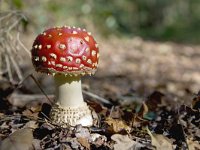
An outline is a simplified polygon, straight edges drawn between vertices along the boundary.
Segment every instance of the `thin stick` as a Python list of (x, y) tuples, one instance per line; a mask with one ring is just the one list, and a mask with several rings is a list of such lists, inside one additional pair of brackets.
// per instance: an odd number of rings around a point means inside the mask
[(41, 87), (39, 83), (35, 77), (34, 77), (32, 73), (30, 76), (36, 84), (41, 91), (49, 101), (52, 105), (53, 103), (48, 96)]
[(28, 54), (31, 59), (31, 53), (25, 46), (21, 41), (19, 35), (20, 37), (19, 31), (17, 34), (17, 39), (20, 45)]
[(9, 58), (7, 54), (5, 57), (7, 69), (8, 71), (9, 81), (12, 82), (13, 82), (13, 78), (11, 69), (10, 64)]
[(23, 80), (23, 76), (19, 67), (17, 63), (14, 59), (13, 56), (10, 56), (10, 59), (14, 67), (19, 79), (21, 80), (19, 81)]
[(18, 64), (13, 57), (13, 55), (11, 51), (12, 49), (14, 52), (14, 48), (11, 44), (10, 46), (7, 42), (7, 46), (8, 44), (9, 48), (7, 48), (7, 51), (9, 55), (9, 57), (11, 61), (11, 63), (12, 63), (14, 68), (16, 72), (18, 77), (20, 80), (21, 82), (23, 79), (23, 74), (22, 76), (21, 70)]
[(1, 17), (0, 18), (0, 22), (5, 19), (13, 15), (12, 14), (10, 11), (9, 13)]
[(15, 89), (16, 89), (22, 86), (23, 82), (28, 78), (29, 78), (31, 74), (30, 74), (24, 78), (22, 78), (24, 79), (20, 81), (17, 85)]
[[(36, 102), (41, 104), (46, 103), (50, 104), (49, 103), (48, 99), (46, 99), (45, 95), (41, 94), (17, 94), (13, 93), (9, 98), (9, 102), (11, 102), (14, 106), (23, 107), (27, 105), (33, 103), (31, 102)], [(53, 100), (55, 96), (53, 95), (48, 95), (48, 97), (52, 100)]]
[(87, 91), (83, 90), (82, 89), (83, 94), (87, 95), (96, 99), (106, 104), (111, 104), (111, 102), (106, 99), (103, 98), (97, 95)]
[(3, 70), (2, 65), (3, 67), (3, 60), (1, 50), (2, 46), (0, 44), (0, 80), (2, 75), (3, 75), (3, 71), (1, 70)]
[[(20, 40), (18, 34), (18, 39), (13, 37), (11, 33), (11, 31), (15, 29), (17, 30), (17, 28), (19, 25), (22, 19), (27, 20), (25, 16), (19, 11), (3, 11), (5, 12), (0, 12), (0, 59), (1, 57), (0, 64), (0, 70), (2, 71), (4, 67), (7, 67), (9, 80), (13, 82), (14, 81), (12, 71), (15, 71), (17, 75), (21, 82), (23, 80), (23, 76), (20, 68), (18, 64), (18, 60), (15, 59), (16, 51), (16, 46), (19, 44), (22, 48), (26, 48), (25, 47)], [(16, 40), (19, 43), (15, 43)], [(5, 61), (5, 64), (7, 65), (4, 65), (4, 61)], [(4, 55), (6, 55), (7, 54), (6, 58)], [(13, 43), (13, 39), (15, 40)], [(5, 60), (3, 61), (4, 58)]]
[(44, 95), (50, 103), (50, 104), (54, 104), (53, 103), (51, 100), (41, 87), (39, 83), (35, 77), (34, 77), (32, 73), (27, 76), (21, 81), (20, 81), (15, 89), (19, 88), (27, 78), (31, 77), (36, 84)]
[(10, 26), (9, 27), (5, 32), (10, 32), (13, 28), (17, 26), (22, 19), (22, 17), (17, 20)]
[[(23, 101), (24, 100), (28, 102), (29, 100), (29, 102), (34, 100), (37, 99), (44, 99), (45, 96), (42, 94), (12, 94), (11, 98), (12, 98), (16, 99), (14, 98), (19, 99)], [(48, 97), (52, 99), (56, 97), (53, 95), (48, 95)]]
[(41, 113), (48, 121), (52, 121), (51, 120), (47, 115), (42, 112)]
[(114, 108), (114, 107), (113, 105), (110, 111), (109, 118), (110, 118), (113, 112)]

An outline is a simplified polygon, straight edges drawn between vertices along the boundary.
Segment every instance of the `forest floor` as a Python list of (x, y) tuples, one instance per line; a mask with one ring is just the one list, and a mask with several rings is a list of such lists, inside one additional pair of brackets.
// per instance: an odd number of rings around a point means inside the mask
[[(54, 90), (52, 78), (46, 75), (34, 73), (34, 76), (27, 78), (22, 84), (10, 83), (6, 78), (0, 81), (0, 150), (17, 149), (17, 150), (36, 149), (36, 150), (43, 149), (109, 149), (122, 150), (137, 149), (155, 149), (159, 150), (182, 149), (189, 149), (191, 150), (200, 149), (200, 69), (199, 65), (200, 55), (200, 46), (196, 45), (186, 45), (169, 42), (163, 42), (145, 41), (140, 38), (128, 39), (120, 39), (113, 37), (106, 40), (99, 38), (100, 54), (100, 63), (97, 73), (92, 77), (83, 77), (83, 83), (84, 97), (94, 112), (93, 115), (95, 122), (93, 127), (88, 128), (80, 126), (63, 128), (51, 123), (48, 117), (48, 113), (51, 107), (48, 100), (39, 88), (42, 88), (51, 100), (54, 96), (52, 94)], [(27, 56), (24, 60), (27, 64), (21, 64), (21, 68), (24, 76), (34, 71), (30, 60)], [(41, 86), (38, 87), (32, 79), (37, 79)], [(26, 46), (31, 48), (31, 45)]]

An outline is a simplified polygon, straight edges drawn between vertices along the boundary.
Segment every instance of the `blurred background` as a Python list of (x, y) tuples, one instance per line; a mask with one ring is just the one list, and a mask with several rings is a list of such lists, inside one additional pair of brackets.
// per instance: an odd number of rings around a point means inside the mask
[(20, 10), (26, 13), (28, 19), (28, 23), (36, 29), (41, 30), (46, 27), (50, 26), (63, 25), (63, 24), (86, 27), (90, 30), (95, 30), (103, 36), (108, 36), (112, 35), (133, 37), (134, 36), (140, 36), (146, 39), (155, 40), (167, 40), (188, 43), (198, 43), (200, 40), (200, 32), (199, 28), (200, 24), (200, 4), (199, 0), (125, 0), (78, 0), (80, 1), (68, 0), (65, 1), (61, 0), (42, 0), (44, 1), (36, 0), (32, 1), (22, 0), (0, 0), (6, 2), (1, 2), (1, 10)]
[[(1, 31), (7, 27), (11, 27), (12, 23), (17, 26), (9, 30), (11, 35), (15, 38), (20, 33), (20, 40), (28, 50), (31, 50), (32, 44), (36, 36), (45, 29), (49, 27), (67, 25), (85, 28), (93, 34), (100, 46), (100, 63), (98, 71), (94, 77), (85, 77), (83, 80), (84, 84), (88, 85), (90, 90), (95, 93), (112, 101), (119, 99), (124, 100), (127, 93), (136, 93), (142, 96), (148, 95), (151, 92), (157, 90), (167, 93), (177, 100), (184, 102), (188, 100), (188, 97), (199, 91), (200, 87), (200, 69), (199, 65), (200, 55), (200, 48), (199, 44), (200, 40), (200, 0), (80, 0), (76, 1), (72, 0), (32, 0), (0, 0), (0, 9), (1, 13), (0, 24)], [(28, 53), (23, 50), (23, 45), (16, 54), (15, 58), (20, 55), (19, 61), (18, 61), (23, 77), (27, 76), (30, 72), (34, 72)], [(45, 75), (35, 73), (37, 78), (46, 90), (47, 93), (53, 93), (54, 89), (53, 87), (52, 78)], [(25, 83), (30, 87), (34, 87), (31, 92), (36, 93), (41, 92), (29, 78)], [(14, 17), (4, 19), (8, 12), (12, 12)], [(20, 17), (20, 21), (16, 25), (14, 20)], [(14, 40), (10, 39), (11, 43)], [(8, 21), (9, 19), (14, 21)]]

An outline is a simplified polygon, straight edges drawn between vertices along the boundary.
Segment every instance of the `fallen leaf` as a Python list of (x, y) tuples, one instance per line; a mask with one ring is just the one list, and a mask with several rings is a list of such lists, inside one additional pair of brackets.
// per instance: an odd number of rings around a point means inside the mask
[(39, 118), (38, 117), (39, 112), (35, 113), (34, 113), (29, 109), (27, 109), (23, 111), (22, 114), (28, 118), (35, 119), (35, 120)]
[(82, 146), (81, 145), (78, 141), (77, 138), (70, 138), (70, 144), (72, 149), (78, 149)]
[(90, 145), (87, 138), (79, 137), (78, 136), (77, 140), (85, 149), (90, 150)]
[(114, 145), (114, 150), (133, 150), (138, 149), (145, 146), (143, 146), (143, 145), (137, 142), (132, 140), (133, 139), (130, 139), (128, 135), (115, 134), (111, 136), (111, 139), (116, 142)]
[(144, 117), (148, 112), (148, 106), (144, 103), (146, 102), (143, 102), (141, 107), (139, 111), (138, 113), (137, 111), (137, 115), (142, 118), (144, 118)]
[(147, 127), (147, 131), (151, 138), (151, 141), (152, 145), (156, 147), (156, 150), (172, 150), (173, 148), (172, 142), (166, 137), (165, 136), (161, 134), (157, 134), (151, 133), (149, 129)]
[(192, 103), (192, 108), (195, 110), (200, 110), (200, 90), (197, 95), (193, 98)]
[(98, 134), (99, 133), (95, 133), (91, 134), (91, 136), (90, 141), (98, 147), (103, 145), (107, 140), (106, 136)]
[(127, 131), (125, 132), (130, 133), (131, 129), (123, 120), (115, 119), (109, 117), (104, 121), (109, 125), (108, 130), (111, 132), (118, 133), (122, 131)]
[(31, 107), (26, 109), (29, 109), (34, 113), (40, 112), (42, 109), (42, 105), (40, 104), (35, 105), (37, 104), (34, 105), (36, 106), (29, 106)]
[(191, 150), (200, 150), (200, 144), (196, 141), (191, 140), (193, 139), (187, 139), (188, 149)]
[(24, 128), (28, 128), (35, 129), (38, 127), (38, 123), (35, 121), (32, 120), (30, 121), (25, 124)]
[(41, 140), (35, 139), (32, 141), (33, 149), (36, 150), (41, 150), (42, 149), (41, 144)]
[(103, 114), (106, 115), (107, 111), (108, 111), (106, 107), (105, 108), (102, 104), (92, 101), (88, 101), (87, 103), (91, 108), (95, 110), (95, 112), (99, 114)]
[(84, 128), (83, 126), (79, 125), (77, 125), (75, 129), (75, 135), (78, 139), (80, 137), (89, 139), (90, 135), (90, 133), (88, 129), (89, 128)]
[(146, 102), (145, 102), (148, 107), (149, 111), (155, 111), (158, 106), (158, 105), (162, 103), (162, 99), (165, 95), (162, 93), (158, 91), (154, 91), (148, 98)]
[[(117, 119), (121, 118), (124, 113), (123, 112), (121, 108), (119, 107), (121, 106), (114, 106), (116, 107), (113, 106), (110, 112), (109, 117)], [(123, 117), (123, 119), (124, 119), (124, 118)]]
[(131, 123), (133, 127), (140, 127), (140, 126), (149, 124), (149, 121), (144, 119), (140, 117), (136, 114), (133, 118), (132, 121), (132, 123)]
[(108, 141), (107, 140), (106, 136), (96, 133), (92, 133), (90, 139), (92, 142), (96, 142), (95, 141), (100, 138), (104, 141)]
[(31, 129), (29, 128), (26, 128), (18, 130), (13, 133), (8, 137), (1, 142), (0, 147), (1, 150), (30, 150), (32, 148), (33, 134)]
[(147, 125), (149, 122), (150, 121), (146, 119), (147, 117), (146, 116), (148, 113), (148, 107), (145, 102), (143, 102), (138, 112), (134, 114), (133, 114), (132, 118), (131, 123), (133, 127), (139, 127), (143, 125)]

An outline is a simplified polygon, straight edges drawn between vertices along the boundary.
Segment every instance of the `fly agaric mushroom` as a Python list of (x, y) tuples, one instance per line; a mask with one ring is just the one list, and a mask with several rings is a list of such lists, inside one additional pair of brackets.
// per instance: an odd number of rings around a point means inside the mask
[(83, 99), (81, 87), (81, 76), (94, 74), (97, 68), (98, 63), (99, 53), (98, 45), (92, 36), (90, 32), (88, 32), (84, 29), (64, 26), (65, 27), (59, 27), (51, 28), (46, 30), (41, 34), (37, 36), (33, 44), (32, 51), (32, 61), (36, 71), (42, 72), (53, 75), (55, 83), (56, 89), (56, 103), (52, 105), (52, 109), (50, 113), (50, 117), (53, 123), (61, 125), (70, 124), (68, 125), (74, 126), (80, 124), (84, 126), (90, 126), (94, 123), (91, 115), (91, 111)]

